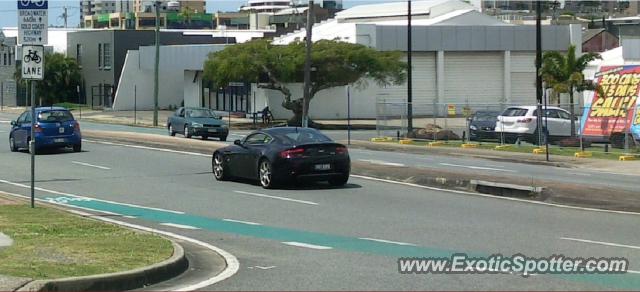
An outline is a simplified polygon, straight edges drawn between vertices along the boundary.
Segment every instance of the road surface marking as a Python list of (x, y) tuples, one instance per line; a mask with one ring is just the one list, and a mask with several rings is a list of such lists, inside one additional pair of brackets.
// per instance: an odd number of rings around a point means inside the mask
[(273, 196), (264, 194), (241, 191), (237, 191), (236, 189), (235, 193), (237, 193), (254, 196), (267, 198), (276, 199), (280, 200), (293, 202), (311, 205), (318, 205), (318, 203), (313, 202), (309, 201), (293, 199), (284, 197)]
[(91, 214), (87, 212), (76, 210), (67, 210), (70, 212), (77, 215), (88, 217), (92, 215), (93, 214)]
[(502, 200), (515, 201), (523, 203), (534, 204), (567, 209), (571, 209), (596, 212), (620, 214), (631, 215), (640, 215), (640, 213), (636, 212), (624, 211), (610, 210), (591, 208), (573, 206), (550, 203), (546, 202), (534, 201), (524, 199), (505, 197), (472, 192), (440, 188), (398, 181), (391, 180), (359, 175), (351, 174), (350, 177), (353, 177), (367, 180), (376, 181), (387, 183), (403, 185), (412, 187), (432, 190), (444, 192), (461, 194)]
[(252, 269), (257, 268), (257, 269), (266, 270), (271, 269), (277, 267), (275, 266), (251, 266), (253, 267), (248, 267), (248, 269)]
[(293, 242), (281, 242), (284, 244), (294, 246), (307, 248), (314, 249), (323, 250), (327, 250), (332, 249), (332, 247), (326, 246), (317, 245), (299, 242), (295, 242), (291, 241)]
[(586, 173), (572, 172), (568, 172), (569, 174), (579, 176), (593, 176), (590, 174)]
[(250, 225), (261, 225), (263, 224), (248, 221), (244, 221), (231, 219), (223, 219), (221, 220), (229, 222), (240, 223)]
[(12, 121), (1, 120), (0, 119), (0, 123), (4, 123), (8, 124)]
[[(199, 290), (217, 283), (229, 278), (238, 272), (240, 267), (239, 262), (235, 256), (224, 250), (204, 242), (188, 237), (170, 232), (144, 226), (116, 220), (115, 219), (97, 216), (96, 219), (118, 225), (166, 236), (196, 244), (213, 251), (223, 257), (226, 263), (226, 268), (221, 272), (211, 276), (209, 279), (187, 286), (166, 288), (167, 291), (190, 291)], [(50, 203), (70, 208), (78, 209), (96, 212), (104, 212), (104, 211), (83, 207), (53, 202)], [(27, 199), (31, 197), (18, 194), (1, 191), (2, 193)], [(36, 201), (45, 202), (47, 201), (37, 198)], [(70, 211), (73, 209), (66, 209)]]
[(640, 246), (627, 245), (623, 244), (611, 243), (609, 242), (595, 241), (583, 239), (574, 238), (566, 237), (561, 237), (561, 239), (566, 240), (579, 242), (595, 244), (603, 245), (608, 246), (625, 248), (636, 249), (640, 249)]
[[(108, 200), (98, 199), (67, 193), (42, 188), (38, 187), (35, 187), (35, 190), (41, 191), (59, 195), (73, 197), (82, 199), (98, 201), (125, 206), (153, 210), (172, 213), (177, 214), (185, 214), (184, 212), (165, 209), (159, 208), (149, 207), (132, 204), (116, 202)], [(24, 188), (30, 189), (30, 186), (5, 180), (0, 179), (0, 183), (2, 183)]]
[(0, 131), (0, 133), (7, 133), (7, 131)]
[(71, 161), (71, 163), (72, 163), (84, 166), (96, 168), (104, 170), (111, 170), (111, 168), (103, 166), (96, 165), (82, 162), (76, 161)]
[(499, 168), (484, 167), (474, 166), (462, 165), (446, 163), (438, 163), (441, 165), (446, 166), (457, 167), (473, 169), (480, 170), (489, 170), (493, 171), (510, 172), (516, 172), (515, 170), (511, 170)]
[(86, 139), (82, 139), (85, 141), (91, 143), (101, 144), (115, 146), (127, 147), (139, 149), (150, 150), (173, 153), (181, 154), (198, 156), (209, 157), (212, 155), (208, 154), (204, 154), (192, 152), (174, 150), (168, 149), (151, 147), (145, 146), (125, 144), (94, 140)]
[[(496, 199), (514, 201), (531, 204), (535, 204), (553, 207), (586, 211), (632, 215), (640, 215), (640, 212), (620, 211), (581, 207), (529, 200), (516, 198), (504, 197), (479, 193), (455, 190), (433, 187), (410, 183), (391, 180), (359, 175), (352, 174), (349, 176), (363, 179), (408, 186), (439, 191), (443, 192), (463, 194)], [(208, 157), (211, 156), (195, 152), (181, 151), (175, 151), (168, 149), (149, 147), (143, 147), (143, 149), (153, 150), (165, 152), (176, 152), (182, 154), (196, 156), (204, 156)], [(139, 147), (135, 145), (119, 144), (115, 143), (86, 140), (84, 141), (112, 145), (116, 145), (126, 147)], [(618, 175), (635, 176), (638, 175), (634, 175), (603, 171), (602, 173), (606, 173)]]
[(389, 162), (379, 160), (365, 159), (358, 159), (359, 161), (368, 162), (374, 164), (390, 166), (397, 166), (402, 167), (406, 166), (405, 164)]
[(193, 226), (180, 224), (170, 223), (160, 223), (160, 225), (168, 226), (183, 229), (198, 230), (199, 228)]
[(127, 215), (126, 215), (122, 217), (125, 217), (123, 218), (135, 219), (138, 217)]
[(373, 241), (385, 243), (401, 245), (408, 246), (417, 246), (417, 245), (410, 243), (408, 243), (393, 241), (381, 239), (371, 238), (360, 238), (358, 239)]

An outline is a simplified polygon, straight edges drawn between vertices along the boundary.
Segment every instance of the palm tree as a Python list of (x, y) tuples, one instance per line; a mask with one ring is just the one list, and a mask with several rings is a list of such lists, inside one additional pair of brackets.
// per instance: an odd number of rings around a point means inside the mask
[(180, 11), (179, 15), (184, 19), (183, 23), (188, 26), (190, 24), (193, 17), (194, 11), (188, 7), (183, 7)]
[(576, 133), (575, 124), (574, 92), (582, 92), (586, 90), (597, 90), (597, 85), (589, 80), (585, 80), (583, 73), (588, 63), (596, 59), (601, 59), (600, 55), (596, 53), (586, 53), (576, 58), (575, 46), (571, 44), (566, 54), (562, 54), (556, 51), (545, 52), (542, 61), (543, 62), (540, 74), (548, 87), (553, 89), (554, 94), (568, 93), (570, 98), (571, 130), (571, 136), (575, 137)]

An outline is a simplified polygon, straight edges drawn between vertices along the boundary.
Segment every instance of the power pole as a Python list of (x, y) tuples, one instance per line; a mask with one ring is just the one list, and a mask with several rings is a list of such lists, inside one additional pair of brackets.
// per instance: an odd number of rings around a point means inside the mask
[(312, 40), (313, 13), (314, 2), (313, 0), (309, 0), (307, 13), (306, 36), (306, 49), (305, 56), (304, 79), (304, 90), (303, 95), (302, 116), (301, 127), (308, 127), (308, 113), (310, 97), (311, 70), (311, 62)]
[(65, 6), (63, 6), (63, 11), (64, 11), (62, 15), (62, 17), (64, 21), (64, 28), (65, 28), (69, 27), (67, 26), (68, 22), (67, 23), (68, 18), (67, 7)]
[(407, 9), (408, 13), (407, 14), (407, 67), (407, 117), (407, 135), (413, 131), (413, 124), (412, 120), (413, 116), (412, 103), (412, 38), (411, 9), (411, 0), (407, 1)]
[(154, 79), (154, 103), (153, 122), (153, 126), (156, 127), (158, 126), (158, 105), (159, 83), (159, 64), (160, 46), (159, 42), (160, 42), (159, 38), (160, 22), (160, 8), (161, 2), (156, 0), (155, 5), (155, 56)]

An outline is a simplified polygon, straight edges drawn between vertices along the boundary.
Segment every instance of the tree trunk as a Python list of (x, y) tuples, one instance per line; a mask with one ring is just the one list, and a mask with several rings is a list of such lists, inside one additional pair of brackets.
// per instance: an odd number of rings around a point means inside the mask
[(571, 136), (573, 139), (576, 135), (576, 131), (575, 126), (576, 126), (575, 119), (575, 114), (573, 90), (571, 90), (569, 91), (570, 103), (570, 109), (571, 129)]
[[(287, 122), (287, 126), (293, 126), (300, 127), (302, 126), (303, 104), (303, 98), (287, 101), (286, 99), (282, 102), (282, 106), (287, 109), (292, 111), (294, 115)], [(308, 119), (308, 127), (316, 128), (318, 126), (310, 119)]]

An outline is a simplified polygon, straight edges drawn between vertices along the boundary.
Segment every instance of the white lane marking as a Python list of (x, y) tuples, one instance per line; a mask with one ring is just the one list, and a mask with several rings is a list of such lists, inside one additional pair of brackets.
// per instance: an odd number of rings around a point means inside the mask
[(386, 240), (382, 239), (370, 238), (366, 238), (366, 237), (364, 238), (358, 238), (364, 240), (379, 242), (384, 243), (385, 243), (401, 245), (406, 246), (418, 246), (415, 244), (402, 242)]
[[(419, 188), (451, 193), (455, 193), (497, 199), (522, 202), (525, 203), (543, 205), (553, 207), (586, 211), (632, 215), (640, 215), (640, 213), (636, 212), (625, 211), (607, 210), (601, 209), (580, 207), (551, 203), (506, 197), (502, 197), (491, 195), (455, 190), (427, 186), (391, 180), (352, 174), (349, 176), (363, 179), (408, 186)], [(176, 151), (176, 152), (187, 155), (200, 156), (204, 156), (208, 157), (211, 155), (206, 155), (199, 153), (183, 151)], [(149, 147), (145, 149), (167, 152), (171, 152), (173, 150)], [(604, 173), (619, 175), (635, 176), (637, 175), (624, 174), (612, 172), (605, 172)], [(137, 147), (136, 145), (118, 144), (118, 146), (129, 147)], [(102, 143), (97, 141), (94, 143)], [(109, 142), (102, 142), (103, 143), (111, 143)]]
[(183, 229), (196, 230), (201, 229), (193, 226), (180, 224), (170, 223), (160, 223), (160, 225), (162, 225), (176, 228)]
[(627, 245), (614, 243), (609, 242), (595, 241), (584, 239), (575, 238), (567, 237), (562, 237), (560, 238), (564, 240), (573, 241), (587, 243), (603, 245), (608, 246), (625, 248), (636, 249), (640, 249), (640, 246)]
[(484, 167), (476, 166), (472, 166), (455, 164), (445, 163), (438, 163), (441, 165), (445, 166), (458, 167), (471, 169), (480, 170), (489, 170), (493, 171), (510, 172), (516, 172), (518, 171), (505, 169), (499, 168)]
[(118, 143), (102, 141), (84, 139), (82, 140), (91, 143), (101, 144), (115, 146), (127, 147), (139, 149), (150, 150), (165, 152), (180, 154), (199, 156), (205, 157), (209, 157), (212, 155), (208, 154), (204, 154), (192, 152), (174, 150), (161, 148), (151, 147), (146, 146), (134, 145)]
[(12, 121), (1, 120), (0, 119), (0, 123), (4, 123), (8, 124)]
[[(238, 272), (240, 268), (239, 260), (233, 255), (222, 249), (204, 242), (188, 237), (170, 232), (144, 226), (120, 221), (114, 219), (97, 216), (96, 219), (111, 223), (156, 234), (164, 235), (172, 238), (189, 242), (206, 248), (222, 256), (226, 263), (226, 268), (221, 272), (215, 275), (213, 275), (208, 279), (191, 285), (173, 288), (167, 288), (166, 291), (192, 291), (201, 289), (217, 283), (229, 278)], [(103, 211), (82, 207), (53, 202), (50, 203), (70, 208), (85, 210), (96, 212), (103, 212)], [(26, 198), (30, 198), (27, 196), (1, 191), (2, 193), (17, 197)], [(37, 201), (46, 201), (36, 198)], [(66, 209), (70, 211), (72, 209)]]
[(352, 174), (349, 176), (353, 177), (368, 180), (402, 185), (419, 188), (432, 190), (451, 193), (455, 193), (502, 200), (515, 201), (524, 203), (541, 205), (553, 207), (586, 211), (631, 215), (640, 215), (640, 213), (627, 211), (608, 210), (573, 206), (550, 203), (546, 202), (534, 201), (523, 199), (507, 197), (503, 197), (479, 193), (465, 191), (446, 189), (415, 184), (414, 183), (410, 183), (378, 178)]
[(7, 131), (0, 131), (0, 133), (7, 133)]
[(368, 162), (374, 164), (389, 166), (397, 166), (402, 167), (406, 166), (405, 164), (389, 162), (379, 160), (365, 159), (358, 159), (359, 161)]
[(138, 217), (133, 216), (125, 215), (122, 217), (131, 219), (135, 219)]
[(280, 200), (293, 202), (311, 205), (318, 205), (318, 203), (312, 202), (311, 201), (299, 200), (285, 197), (273, 196), (264, 194), (241, 191), (234, 190), (235, 194), (236, 193), (254, 196), (259, 197), (275, 199)]
[(111, 168), (103, 166), (91, 164), (83, 162), (75, 161), (71, 161), (71, 163), (84, 166), (96, 168), (104, 170), (111, 170)]
[(91, 214), (87, 212), (76, 210), (67, 210), (70, 212), (77, 215), (83, 216), (87, 217), (92, 215)]
[(299, 242), (295, 242), (291, 241), (293, 242), (281, 242), (284, 244), (298, 247), (302, 247), (306, 248), (322, 250), (327, 250), (332, 249), (332, 247), (326, 246), (317, 245)]
[(277, 267), (275, 266), (251, 266), (253, 267), (248, 267), (248, 269), (252, 269), (257, 268), (257, 269), (266, 270), (271, 269)]
[[(146, 209), (172, 213), (179, 214), (184, 214), (184, 212), (158, 208), (142, 206), (133, 204), (123, 203), (107, 200), (99, 199), (83, 196), (51, 190), (38, 187), (35, 187), (35, 190), (46, 192), (59, 195), (85, 199), (90, 200), (98, 201), (130, 207)], [(23, 188), (30, 188), (30, 186), (5, 180), (0, 179), (0, 183), (2, 183), (11, 185)]]
[(221, 220), (229, 222), (240, 223), (250, 225), (261, 225), (263, 224), (247, 221), (238, 220), (230, 219), (223, 219)]
[(636, 274), (640, 274), (640, 271), (630, 270), (625, 271), (628, 273)]
[(568, 174), (578, 176), (592, 176), (592, 175), (588, 173), (572, 172), (568, 172)]

